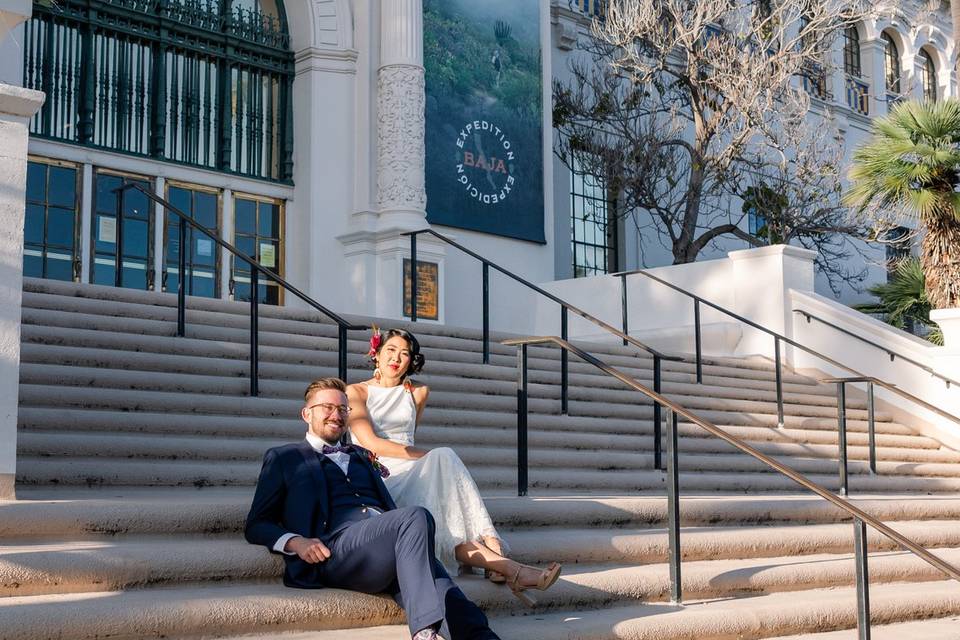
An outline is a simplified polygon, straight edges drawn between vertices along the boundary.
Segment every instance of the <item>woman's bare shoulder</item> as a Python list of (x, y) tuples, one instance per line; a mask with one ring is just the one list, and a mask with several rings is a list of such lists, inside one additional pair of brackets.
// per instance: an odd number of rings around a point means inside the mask
[(348, 398), (357, 397), (355, 398), (366, 399), (368, 392), (368, 381), (363, 381), (361, 382), (347, 385), (346, 391)]

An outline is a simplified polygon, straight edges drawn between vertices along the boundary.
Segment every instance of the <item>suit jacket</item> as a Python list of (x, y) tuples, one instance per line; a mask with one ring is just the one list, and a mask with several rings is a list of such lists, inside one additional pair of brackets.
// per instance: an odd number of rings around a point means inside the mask
[[(245, 537), (248, 542), (265, 546), (274, 553), (274, 545), (285, 533), (293, 533), (308, 538), (322, 538), (330, 521), (330, 514), (327, 481), (316, 451), (305, 441), (272, 448), (266, 452), (252, 504), (246, 521)], [(298, 587), (319, 587), (315, 576), (317, 567), (303, 561), (298, 556), (282, 554), (286, 563), (284, 585)], [(397, 508), (378, 472), (373, 468), (366, 455), (351, 456), (351, 464), (361, 463), (372, 476), (383, 505), (389, 510)], [(364, 449), (354, 446), (362, 454), (366, 454)]]

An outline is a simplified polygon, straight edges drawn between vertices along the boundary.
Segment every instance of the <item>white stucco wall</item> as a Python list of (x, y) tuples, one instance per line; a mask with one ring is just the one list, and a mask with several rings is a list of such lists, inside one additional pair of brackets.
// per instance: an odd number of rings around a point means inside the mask
[(29, 119), (42, 103), (44, 97), (42, 93), (7, 84), (0, 84), (0, 500), (13, 498), (16, 467), (17, 420), (18, 410), (21, 314), (26, 171), (27, 165), (27, 125)]

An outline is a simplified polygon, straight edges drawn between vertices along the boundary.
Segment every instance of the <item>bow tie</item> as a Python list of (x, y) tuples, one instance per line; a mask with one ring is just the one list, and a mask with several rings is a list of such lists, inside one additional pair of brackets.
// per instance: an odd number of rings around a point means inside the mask
[(339, 445), (333, 446), (327, 445), (323, 445), (321, 452), (322, 454), (327, 455), (341, 452), (345, 453), (349, 453), (353, 451), (353, 445)]

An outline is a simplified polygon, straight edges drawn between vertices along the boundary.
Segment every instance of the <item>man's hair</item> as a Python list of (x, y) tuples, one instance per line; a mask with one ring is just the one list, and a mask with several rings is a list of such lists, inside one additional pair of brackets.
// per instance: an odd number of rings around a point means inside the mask
[(308, 385), (304, 393), (304, 399), (305, 403), (309, 399), (310, 395), (316, 391), (325, 390), (336, 390), (345, 393), (346, 391), (346, 385), (342, 380), (336, 377), (329, 377), (314, 380)]

